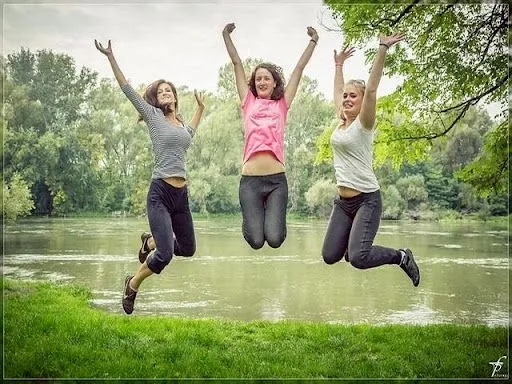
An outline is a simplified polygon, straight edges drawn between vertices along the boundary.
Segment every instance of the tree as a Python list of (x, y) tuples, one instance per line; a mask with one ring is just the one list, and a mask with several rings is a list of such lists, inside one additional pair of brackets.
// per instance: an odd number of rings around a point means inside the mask
[(382, 190), (383, 206), (384, 210), (382, 214), (382, 219), (388, 219), (397, 220), (401, 218), (402, 214), (405, 209), (407, 204), (405, 200), (401, 196), (399, 191), (393, 184)]
[[(402, 4), (390, 3), (355, 5), (343, 0), (326, 0), (345, 35), (345, 45), (360, 45), (378, 37), (381, 33), (386, 34), (399, 30), (408, 36), (407, 44), (399, 44), (389, 53), (385, 70), (388, 75), (400, 75), (404, 77), (404, 82), (383, 106), (385, 120), (392, 121), (397, 109), (407, 122), (395, 131), (383, 125), (381, 140), (387, 144), (387, 149), (400, 156), (399, 161), (426, 155), (417, 153), (419, 143), (428, 150), (433, 140), (443, 136), (455, 128), (471, 106), (492, 102), (500, 104), (501, 112), (497, 117), (501, 123), (497, 125), (495, 134), (488, 138), (489, 145), (484, 145), (483, 160), (474, 164), (473, 170), (463, 174), (466, 180), (479, 189), (481, 180), (477, 175), (479, 169), (491, 176), (486, 181), (502, 191), (508, 181), (508, 150), (503, 151), (504, 144), (510, 137), (507, 122), (509, 112), (508, 93), (510, 86), (510, 74), (508, 68), (508, 29), (510, 25), (510, 9), (508, 4), (497, 2), (493, 4), (478, 1), (467, 4), (444, 3), (423, 5), (417, 0)], [(367, 61), (372, 60), (376, 52), (375, 47), (366, 51)]]
[(309, 213), (314, 215), (323, 217), (328, 216), (332, 209), (332, 203), (338, 194), (335, 184), (331, 180), (321, 179), (316, 181), (308, 190), (305, 195), (306, 202), (309, 209)]
[(413, 175), (411, 176), (403, 177), (397, 181), (396, 188), (399, 192), (399, 196), (403, 198), (405, 201), (409, 210), (413, 210), (418, 209), (420, 203), (425, 202), (428, 198), (428, 194), (423, 176), (419, 175)]
[(91, 90), (95, 87), (96, 73), (84, 68), (77, 72), (72, 57), (44, 50), (33, 53), (22, 48), (18, 53), (10, 54), (5, 64), (4, 97), (5, 138), (4, 169), (6, 178), (10, 179), (18, 172), (32, 190), (35, 200), (35, 209), (37, 213), (51, 214), (54, 210), (62, 213), (67, 211), (80, 209), (89, 210), (96, 208), (94, 189), (98, 179), (98, 174), (91, 166), (95, 144), (99, 138), (84, 136), (80, 129), (80, 119), (86, 119), (88, 111), (86, 105)]
[(288, 177), (289, 201), (290, 210), (306, 213), (308, 208), (304, 199), (304, 195), (313, 184), (315, 143), (325, 124), (332, 119), (333, 111), (332, 106), (326, 102), (317, 88), (317, 82), (303, 75), (297, 93), (289, 112), (285, 135), (286, 163), (286, 169)]
[(19, 174), (15, 173), (12, 178), (11, 183), (3, 185), (3, 216), (8, 220), (15, 220), (19, 217), (28, 215), (34, 207), (34, 204), (31, 198), (30, 188), (27, 183), (23, 180)]

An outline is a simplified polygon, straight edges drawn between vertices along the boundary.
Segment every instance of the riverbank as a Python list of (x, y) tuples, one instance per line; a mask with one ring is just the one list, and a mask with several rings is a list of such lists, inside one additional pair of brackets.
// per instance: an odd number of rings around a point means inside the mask
[[(78, 286), (3, 280), (4, 332), (4, 378), (319, 378), (490, 378), (493, 371), (490, 364), (508, 353), (508, 327), (496, 327), (455, 325), (401, 326), (339, 325), (311, 322), (284, 321), (275, 323), (266, 321), (244, 322), (207, 319), (203, 320), (180, 319), (163, 316), (129, 316), (104, 312), (88, 305), (92, 295), (89, 289)], [(499, 373), (508, 373), (508, 359)]]
[[(396, 220), (390, 219), (382, 219), (383, 222), (422, 222), (427, 223), (431, 222), (450, 223), (492, 223), (507, 226), (512, 222), (512, 215), (504, 216), (485, 216), (477, 214), (465, 214), (457, 213), (455, 214), (419, 215), (416, 219), (408, 218), (404, 218)], [(140, 216), (132, 215), (129, 213), (121, 213), (83, 212), (81, 213), (76, 213), (59, 216), (27, 216), (20, 219), (57, 218), (116, 218), (120, 219), (129, 218), (145, 218), (145, 215)], [(242, 220), (240, 213), (208, 213), (192, 212), (192, 215), (195, 220), (216, 219), (229, 219), (234, 218)], [(290, 220), (299, 220), (328, 221), (329, 216), (324, 217), (303, 215), (288, 212), (286, 217)]]

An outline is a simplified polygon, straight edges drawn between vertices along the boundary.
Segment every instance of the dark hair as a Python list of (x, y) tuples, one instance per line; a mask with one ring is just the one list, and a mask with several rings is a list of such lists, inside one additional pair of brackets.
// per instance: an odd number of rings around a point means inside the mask
[(271, 100), (277, 100), (281, 99), (284, 95), (284, 78), (281, 67), (271, 63), (261, 63), (256, 66), (252, 73), (248, 84), (253, 95), (257, 98), (257, 93), (256, 89), (255, 80), (256, 71), (261, 68), (268, 70), (271, 74), (273, 78), (276, 83), (276, 87), (275, 87), (271, 96)]
[[(157, 95), (158, 87), (163, 83), (168, 84), (171, 88), (174, 95), (175, 101), (175, 108), (177, 119), (181, 121), (182, 120), (181, 115), (178, 114), (178, 97), (177, 93), (176, 88), (172, 82), (163, 79), (159, 79), (151, 83), (146, 89), (143, 95), (144, 100), (149, 104), (157, 108), (161, 109), (165, 116), (169, 111), (169, 106), (167, 105), (163, 106), (158, 103), (157, 99)], [(143, 120), (141, 115), (138, 120), (139, 121)]]

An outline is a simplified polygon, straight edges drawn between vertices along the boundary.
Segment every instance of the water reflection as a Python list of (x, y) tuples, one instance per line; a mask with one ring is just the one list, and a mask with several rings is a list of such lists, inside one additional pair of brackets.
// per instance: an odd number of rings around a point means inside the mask
[[(274, 321), (290, 319), (339, 323), (368, 323), (372, 324), (405, 323), (415, 324), (448, 323), (509, 325), (509, 285), (508, 231), (498, 225), (486, 224), (486, 231), (482, 231), (480, 224), (405, 223), (383, 222), (376, 243), (395, 248), (406, 246), (412, 248), (417, 255), (422, 274), (422, 282), (416, 289), (399, 267), (389, 266), (364, 271), (355, 269), (345, 262), (330, 266), (323, 263), (320, 252), (326, 225), (326, 220), (290, 221), (287, 240), (279, 250), (266, 247), (257, 251), (251, 249), (241, 237), (239, 219), (216, 218), (209, 220), (196, 220), (197, 254), (191, 258), (175, 258), (164, 272), (144, 281), (136, 303), (136, 315), (164, 314), (177, 317), (214, 318), (227, 318), (247, 321), (259, 319)], [(125, 275), (133, 272), (138, 266), (137, 254), (140, 232), (147, 227), (144, 219), (38, 219), (24, 221), (5, 227), (5, 249), (3, 275), (9, 278), (77, 282), (89, 286), (94, 294), (91, 304), (104, 310), (121, 313), (120, 299)]]

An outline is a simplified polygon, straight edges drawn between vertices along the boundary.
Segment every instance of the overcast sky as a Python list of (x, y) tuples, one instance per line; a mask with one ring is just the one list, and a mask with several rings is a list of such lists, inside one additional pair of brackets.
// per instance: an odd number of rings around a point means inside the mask
[[(276, 63), (282, 67), (287, 80), (309, 40), (306, 31), (306, 26), (313, 26), (319, 33), (320, 41), (304, 73), (319, 82), (319, 89), (327, 99), (332, 99), (333, 66), (333, 49), (338, 49), (343, 43), (342, 32), (328, 32), (321, 24), (335, 26), (328, 8), (319, 0), (272, 1), (266, 0), (212, 0), (199, 2), (169, 1), (146, 4), (124, 1), (102, 4), (93, 0), (86, 3), (77, 1), (53, 3), (46, 1), (19, 2), (4, 4), (3, 12), (3, 55), (19, 51), (22, 46), (31, 50), (48, 49), (73, 56), (78, 67), (85, 66), (99, 72), (100, 76), (113, 78), (107, 59), (95, 49), (93, 42), (95, 38), (104, 43), (111, 38), (114, 53), (123, 72), (133, 85), (146, 84), (158, 78), (166, 78), (180, 86), (216, 92), (219, 67), (230, 61), (221, 36), (222, 28), (231, 21), (237, 25), (232, 36), (241, 58), (253, 57)], [(358, 51), (347, 63), (344, 77), (367, 79), (369, 67), (365, 66), (362, 51)], [(389, 93), (396, 87), (398, 80), (384, 77), (379, 88), (379, 96)]]

